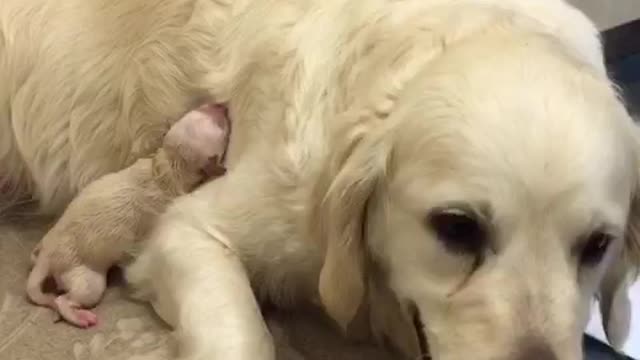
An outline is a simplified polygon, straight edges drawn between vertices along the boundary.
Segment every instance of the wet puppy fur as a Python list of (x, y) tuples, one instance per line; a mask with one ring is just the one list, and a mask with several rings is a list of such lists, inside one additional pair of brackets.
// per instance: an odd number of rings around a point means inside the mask
[[(133, 244), (142, 238), (154, 221), (172, 199), (190, 192), (205, 181), (224, 174), (222, 162), (228, 139), (229, 125), (223, 106), (206, 105), (188, 113), (175, 123), (165, 137), (163, 147), (151, 158), (141, 159), (127, 169), (105, 176), (86, 187), (70, 205), (55, 225), (44, 237), (34, 250), (32, 256), (34, 266), (27, 282), (27, 294), (33, 303), (54, 309), (67, 321), (80, 327), (88, 327), (96, 324), (98, 318), (92, 311), (85, 309), (96, 305), (104, 294), (107, 271), (132, 249)], [(43, 293), (43, 281), (52, 276), (62, 295)]]
[[(605, 326), (613, 344), (621, 345), (628, 325), (626, 290), (640, 263), (637, 225), (640, 221), (637, 132), (604, 69), (597, 29), (584, 15), (559, 0), (488, 0), (352, 1), (256, 0), (244, 1), (174, 0), (147, 1), (69, 0), (61, 7), (57, 2), (8, 0), (0, 1), (0, 85), (0, 126), (0, 168), (9, 179), (4, 194), (34, 196), (44, 212), (57, 213), (85, 185), (156, 151), (169, 124), (204, 94), (229, 103), (234, 127), (225, 176), (201, 188), (196, 196), (186, 196), (162, 221), (179, 236), (141, 257), (152, 260), (139, 268), (140, 290), (159, 300), (174, 299), (163, 310), (183, 333), (181, 350), (185, 357), (208, 354), (219, 317), (204, 290), (212, 263), (204, 251), (215, 244), (196, 241), (201, 233), (224, 242), (237, 253), (260, 301), (272, 301), (283, 307), (307, 301), (322, 305), (328, 314), (350, 331), (360, 317), (377, 338), (386, 338), (412, 356), (419, 352), (416, 333), (424, 333), (434, 359), (526, 359), (529, 354), (579, 360), (581, 335), (595, 294), (602, 298)], [(174, 274), (191, 268), (201, 271), (158, 284), (148, 274)], [(472, 236), (455, 237), (444, 225), (460, 221)], [(193, 228), (195, 237), (185, 244), (183, 235)]]

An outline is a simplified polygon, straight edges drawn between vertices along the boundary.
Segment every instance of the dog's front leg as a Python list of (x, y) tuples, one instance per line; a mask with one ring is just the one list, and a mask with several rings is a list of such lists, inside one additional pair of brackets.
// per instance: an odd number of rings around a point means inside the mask
[(145, 249), (133, 265), (127, 269), (127, 279), (140, 294), (150, 300), (159, 315), (175, 329), (181, 359), (198, 360), (253, 360), (257, 359), (272, 360), (276, 358), (273, 341), (260, 312), (243, 265), (230, 249), (212, 237), (180, 221), (164, 216), (161, 223), (148, 240)]

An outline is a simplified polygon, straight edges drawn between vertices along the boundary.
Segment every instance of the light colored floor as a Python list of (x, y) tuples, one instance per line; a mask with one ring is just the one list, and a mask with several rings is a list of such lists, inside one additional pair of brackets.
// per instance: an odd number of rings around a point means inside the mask
[[(24, 294), (25, 279), (29, 271), (29, 253), (43, 233), (44, 227), (30, 222), (21, 226), (0, 224), (0, 360), (174, 360), (175, 345), (167, 327), (153, 313), (147, 305), (130, 301), (121, 287), (110, 287), (105, 297), (95, 310), (100, 320), (96, 327), (85, 330), (72, 327), (62, 322), (54, 323), (55, 316), (51, 310), (30, 305)], [(344, 340), (319, 312), (281, 313), (271, 311), (265, 316), (276, 343), (278, 360), (390, 360), (396, 358), (391, 354), (368, 344), (357, 344)]]

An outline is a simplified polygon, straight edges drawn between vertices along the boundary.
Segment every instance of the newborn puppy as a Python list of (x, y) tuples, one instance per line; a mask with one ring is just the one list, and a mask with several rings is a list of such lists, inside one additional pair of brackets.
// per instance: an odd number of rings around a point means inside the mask
[[(107, 175), (90, 184), (70, 204), (58, 222), (43, 238), (32, 254), (33, 268), (27, 282), (27, 296), (36, 304), (54, 309), (66, 320), (80, 327), (86, 328), (97, 324), (97, 318), (93, 312), (85, 309), (95, 306), (100, 300), (106, 288), (106, 274), (109, 268), (119, 261), (137, 239), (141, 238), (155, 218), (173, 198), (191, 191), (206, 180), (223, 174), (225, 169), (221, 164), (227, 145), (230, 126), (223, 106), (207, 105), (188, 113), (172, 126), (165, 137), (163, 145), (153, 158), (140, 159), (130, 167), (119, 172)], [(58, 296), (42, 292), (43, 282), (51, 276), (63, 294)]]

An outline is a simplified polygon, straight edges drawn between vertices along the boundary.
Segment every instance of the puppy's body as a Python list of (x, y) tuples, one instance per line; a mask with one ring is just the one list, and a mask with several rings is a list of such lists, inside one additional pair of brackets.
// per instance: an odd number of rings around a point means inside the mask
[[(54, 227), (48, 232), (34, 251), (34, 267), (28, 281), (27, 290), (30, 299), (39, 305), (48, 306), (58, 311), (66, 320), (84, 328), (95, 324), (97, 318), (91, 312), (79, 308), (95, 306), (104, 293), (107, 270), (121, 260), (126, 252), (130, 250), (134, 242), (142, 237), (170, 201), (180, 195), (188, 193), (205, 180), (205, 176), (221, 175), (217, 170), (226, 146), (228, 125), (221, 109), (208, 106), (188, 113), (171, 128), (165, 138), (164, 145), (153, 158), (141, 158), (129, 167), (116, 173), (106, 175), (87, 186), (69, 206)], [(57, 297), (42, 292), (43, 280), (50, 275), (65, 294)]]
[[(0, 77), (10, 78), (3, 125), (12, 136), (0, 158), (16, 184), (39, 195), (44, 209), (57, 209), (90, 180), (127, 164), (157, 146), (163, 118), (205, 93), (229, 104), (234, 127), (228, 155), (229, 174), (174, 203), (152, 231), (147, 248), (127, 275), (161, 316), (176, 328), (184, 359), (269, 359), (273, 349), (258, 308), (257, 299), (284, 305), (318, 301), (341, 325), (351, 324), (356, 312), (379, 338), (387, 338), (413, 356), (418, 352), (418, 333), (425, 330), (434, 359), (505, 359), (546, 358), (579, 359), (580, 339), (590, 299), (613, 256), (623, 252), (621, 229), (628, 216), (636, 180), (634, 131), (605, 74), (596, 28), (580, 13), (559, 0), (377, 0), (115, 1), (27, 2), (10, 0), (0, 3), (0, 13), (6, 56), (0, 59)], [(480, 220), (489, 237), (476, 254), (454, 252), (429, 223), (431, 213), (459, 205), (454, 213)], [(575, 259), (592, 231), (605, 222), (619, 235), (603, 262), (587, 268)], [(635, 236), (628, 236), (624, 255), (633, 260)], [(410, 317), (420, 317), (424, 326), (413, 327)], [(106, 139), (117, 140), (115, 148)]]

